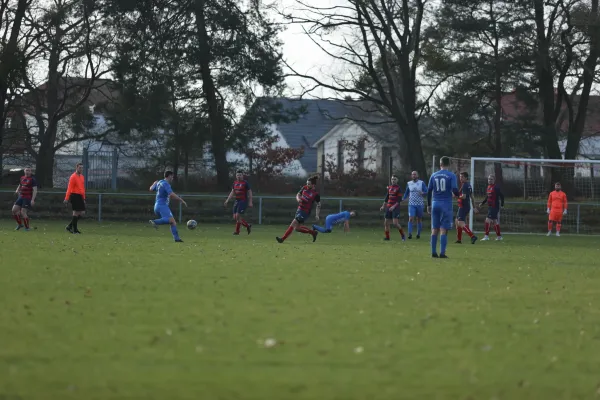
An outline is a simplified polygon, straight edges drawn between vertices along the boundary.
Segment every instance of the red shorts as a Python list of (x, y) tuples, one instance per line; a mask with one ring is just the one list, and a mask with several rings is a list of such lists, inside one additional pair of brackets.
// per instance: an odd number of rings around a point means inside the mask
[(549, 221), (555, 221), (559, 222), (562, 221), (563, 215), (563, 213), (561, 212), (555, 212), (551, 211), (551, 212), (549, 215)]

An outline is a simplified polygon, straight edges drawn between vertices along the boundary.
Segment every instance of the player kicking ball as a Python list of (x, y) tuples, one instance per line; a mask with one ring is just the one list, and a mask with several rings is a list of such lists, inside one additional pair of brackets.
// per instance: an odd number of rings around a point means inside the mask
[(302, 225), (308, 218), (314, 204), (316, 204), (315, 218), (318, 222), (321, 207), (320, 196), (316, 189), (318, 178), (318, 176), (313, 176), (307, 180), (306, 185), (302, 187), (296, 196), (298, 207), (294, 218), (282, 237), (276, 237), (277, 243), (283, 243), (292, 234), (294, 230), (302, 233), (311, 235), (313, 239), (315, 243), (318, 233), (318, 231), (310, 229)]
[(154, 212), (160, 218), (148, 221), (153, 227), (158, 228), (158, 225), (170, 224), (172, 234), (175, 242), (183, 242), (179, 236), (175, 219), (169, 207), (170, 199), (173, 199), (179, 201), (187, 207), (187, 203), (180, 197), (173, 192), (170, 183), (173, 181), (174, 175), (172, 171), (166, 171), (164, 174), (164, 179), (155, 181), (150, 187), (149, 190), (157, 193), (154, 208)]
[(547, 237), (552, 234), (553, 223), (556, 227), (556, 236), (559, 237), (562, 224), (562, 218), (567, 215), (567, 207), (568, 205), (566, 193), (562, 191), (560, 181), (555, 184), (555, 190), (549, 194), (547, 205), (547, 213), (549, 216)]
[(317, 231), (321, 233), (331, 233), (334, 225), (343, 223), (344, 227), (344, 232), (349, 232), (349, 222), (350, 218), (356, 216), (356, 211), (345, 211), (335, 214), (331, 214), (326, 217), (325, 222), (325, 228), (317, 225), (312, 226), (313, 230)]

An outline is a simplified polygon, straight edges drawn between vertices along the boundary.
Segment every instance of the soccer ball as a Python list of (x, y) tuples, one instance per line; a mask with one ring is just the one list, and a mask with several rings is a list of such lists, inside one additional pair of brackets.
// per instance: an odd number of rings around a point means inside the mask
[(196, 228), (198, 224), (197, 221), (193, 220), (189, 220), (187, 223), (187, 228), (191, 230), (192, 230)]

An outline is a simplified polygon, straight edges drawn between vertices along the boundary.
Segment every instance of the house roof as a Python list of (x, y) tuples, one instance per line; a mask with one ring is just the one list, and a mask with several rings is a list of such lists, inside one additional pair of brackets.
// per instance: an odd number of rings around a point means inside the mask
[[(504, 121), (514, 122), (525, 119), (535, 118), (535, 122), (542, 123), (543, 119), (542, 104), (530, 105), (523, 100), (519, 99), (517, 93), (507, 93), (502, 96), (501, 104)], [(582, 136), (585, 137), (600, 135), (600, 96), (596, 96), (590, 95), (583, 134)], [(567, 107), (563, 100), (562, 109), (562, 117), (560, 123), (561, 130), (568, 131), (568, 120)], [(580, 96), (577, 95), (573, 97), (573, 107), (575, 108), (579, 105)]]
[[(58, 84), (58, 95), (59, 105), (65, 98), (65, 104), (69, 106), (77, 103), (85, 93), (87, 89), (91, 87), (89, 94), (83, 105), (86, 106), (102, 106), (116, 100), (120, 94), (118, 87), (114, 82), (108, 79), (96, 79), (91, 84), (89, 79), (76, 77), (68, 77), (66, 78), (60, 78)], [(32, 90), (26, 93), (21, 97), (15, 100), (15, 106), (27, 109), (33, 107), (38, 100), (42, 107), (46, 108), (46, 99), (48, 87), (48, 83), (46, 82)]]
[(312, 146), (316, 147), (331, 136), (335, 134), (338, 130), (351, 125), (357, 125), (369, 136), (382, 143), (389, 145), (398, 145), (398, 142), (396, 133), (398, 129), (397, 125), (393, 122), (385, 121), (379, 124), (372, 123), (361, 121), (357, 121), (350, 118), (346, 118), (335, 126), (323, 136), (316, 141)]
[(300, 99), (278, 98), (272, 100), (281, 104), (284, 109), (305, 108), (305, 113), (299, 117), (297, 121), (276, 124), (277, 131), (283, 136), (289, 147), (294, 148), (304, 147), (304, 154), (300, 161), (303, 168), (309, 173), (317, 171), (317, 150), (314, 146), (315, 143), (333, 129), (337, 125), (350, 119), (364, 127), (370, 134), (379, 138), (388, 134), (388, 130), (382, 128), (381, 122), (385, 117), (377, 111), (372, 103), (361, 101), (345, 100)]

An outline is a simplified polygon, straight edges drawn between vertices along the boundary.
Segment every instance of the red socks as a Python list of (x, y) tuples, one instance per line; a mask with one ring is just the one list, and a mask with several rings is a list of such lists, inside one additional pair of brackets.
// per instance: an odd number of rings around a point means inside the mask
[(24, 223), (26, 229), (29, 229), (29, 218), (25, 218), (23, 219)]
[(548, 223), (548, 231), (552, 231), (553, 227), (553, 223), (554, 222), (550, 221)]
[(296, 230), (301, 233), (309, 234), (313, 234), (313, 231), (304, 226), (299, 226)]
[(456, 227), (457, 233), (457, 240), (460, 241), (462, 240), (462, 231), (463, 231), (462, 227), (458, 226)]
[(490, 225), (487, 221), (485, 224), (485, 235), (488, 236), (490, 231)]
[(240, 225), (242, 225), (238, 222), (236, 222), (235, 229), (235, 233), (239, 233), (240, 231)]
[(284, 240), (288, 238), (292, 233), (294, 229), (292, 226), (289, 226), (286, 231), (282, 238)]
[(17, 214), (13, 214), (13, 218), (14, 218), (18, 225), (22, 225), (22, 223), (21, 216)]
[(495, 231), (498, 237), (501, 236), (501, 233), (499, 224), (495, 224), (494, 229), (495, 227)]
[(398, 230), (401, 236), (404, 236), (404, 232), (402, 228), (398, 228)]
[(246, 228), (248, 228), (249, 224), (243, 219), (241, 219), (240, 223), (242, 223), (240, 224)]
[(390, 238), (390, 235), (389, 231), (385, 231), (385, 238), (388, 239)]
[(471, 239), (474, 235), (473, 233), (468, 226), (465, 225), (462, 229)]
[(561, 222), (557, 222), (556, 227), (556, 232), (560, 232), (562, 224)]

